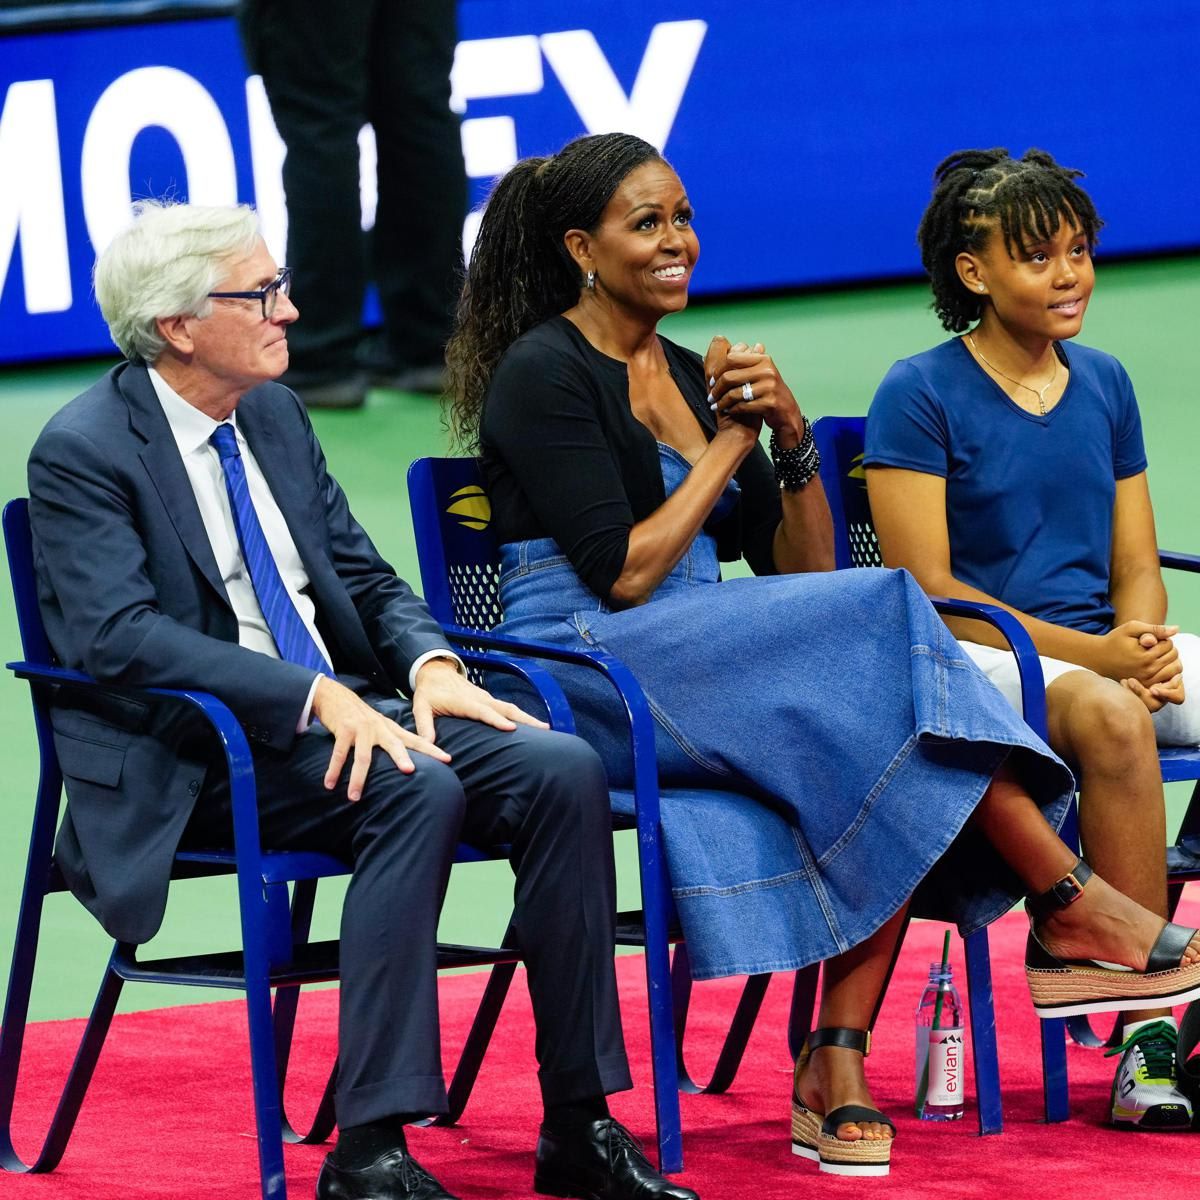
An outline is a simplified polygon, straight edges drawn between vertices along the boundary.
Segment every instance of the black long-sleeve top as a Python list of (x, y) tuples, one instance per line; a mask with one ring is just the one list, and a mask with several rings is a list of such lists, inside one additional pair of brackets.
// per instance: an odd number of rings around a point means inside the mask
[[(596, 350), (570, 321), (560, 315), (527, 332), (511, 346), (495, 371), (485, 402), (481, 427), (481, 465), (492, 508), (493, 527), (500, 543), (549, 537), (560, 546), (585, 584), (607, 601), (625, 563), (631, 526), (651, 515), (666, 499), (655, 437), (631, 412), (626, 365)], [(756, 574), (776, 574), (772, 551), (774, 535), (782, 517), (780, 496), (769, 458), (759, 445), (746, 457), (736, 474), (742, 499), (729, 515), (705, 527), (716, 539), (721, 561), (745, 557)], [(710, 440), (716, 433), (700, 356), (660, 336), (672, 377)]]

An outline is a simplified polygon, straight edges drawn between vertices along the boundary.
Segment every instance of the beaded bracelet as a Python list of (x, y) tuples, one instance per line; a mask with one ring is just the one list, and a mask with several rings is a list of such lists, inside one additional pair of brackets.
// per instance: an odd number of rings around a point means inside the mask
[(794, 492), (803, 488), (819, 473), (820, 456), (815, 444), (810, 421), (804, 416), (804, 433), (799, 445), (786, 449), (779, 447), (774, 430), (770, 435), (769, 448), (774, 467), (777, 484), (785, 491)]

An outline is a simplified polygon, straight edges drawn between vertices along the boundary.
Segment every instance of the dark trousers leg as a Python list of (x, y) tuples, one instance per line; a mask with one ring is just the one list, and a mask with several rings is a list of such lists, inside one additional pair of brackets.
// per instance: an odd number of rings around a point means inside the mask
[[(385, 755), (377, 752), (361, 800), (349, 803), (343, 785), (328, 793), (322, 784), (333, 742), (325, 735), (300, 736), (286, 757), (265, 751), (255, 753), (262, 843), (266, 848), (319, 850), (345, 859), (355, 868), (344, 902), (341, 926), (341, 977), (337, 1119), (344, 1128), (401, 1112), (440, 1112), (447, 1106), (440, 1057), (436, 975), (436, 925), (466, 805), (462, 786), (451, 768), (419, 755), (413, 775), (402, 775)], [(187, 836), (193, 841), (228, 838), (228, 789), (219, 783), (199, 803)]]
[(360, 335), (366, 273), (361, 217), (358, 134), (368, 118), (368, 59), (375, 0), (259, 0), (244, 19), (256, 23), (243, 31), (263, 80), (277, 126), (287, 148), (283, 176), (288, 215), (287, 261), (293, 271), (293, 297), (303, 316), (289, 331), (290, 367), (300, 371), (350, 371)]
[(294, 271), (294, 297), (303, 317), (289, 332), (292, 368), (304, 371), (350, 371), (359, 338), (367, 262), (361, 226), (358, 133), (369, 120), (376, 133), (378, 202), (375, 228), (370, 238), (370, 266), (379, 290), (390, 351), (403, 363), (422, 365), (441, 360), (461, 279), (461, 230), (467, 194), (458, 118), (449, 110), (449, 80), (456, 40), (455, 0), (263, 0), (244, 11), (245, 39), (264, 82), (276, 123), (287, 148), (283, 174), (288, 211), (288, 263)]
[[(515, 924), (527, 962), (537, 1025), (537, 1050), (544, 1098), (551, 1104), (629, 1087), (612, 962), (615, 891), (607, 792), (598, 758), (578, 739), (525, 728), (506, 734), (472, 722), (442, 719), (438, 723), (438, 741), (454, 758), (450, 767), (416, 754), (414, 775), (404, 775), (377, 751), (361, 801), (349, 804), (343, 786), (326, 793), (322, 781), (333, 742), (318, 734), (300, 737), (286, 757), (261, 750), (255, 756), (263, 844), (269, 848), (314, 848), (343, 857), (355, 866), (342, 917), (338, 1122), (346, 1127), (401, 1112), (443, 1112), (446, 1101), (441, 1071), (436, 988), (436, 927), (455, 847), (462, 837), (482, 844), (511, 843), (517, 879)], [(200, 800), (187, 835), (192, 842), (229, 840), (228, 789), (218, 780)]]
[(613, 960), (615, 893), (610, 806), (603, 768), (594, 752), (578, 738), (523, 728), (501, 735), (471, 722), (441, 720), (438, 724), (438, 740), (454, 757), (453, 767), (465, 785), (467, 806), (463, 837), (479, 845), (509, 843), (515, 876), (514, 926), (526, 965), (536, 1025), (536, 1048), (543, 1101), (548, 1104), (563, 1103), (631, 1087), (621, 1029)]
[(451, 71), (457, 38), (455, 0), (407, 0), (403, 3), (380, 3), (371, 40), (369, 114), (375, 131), (378, 155), (378, 204), (370, 262), (379, 291), (389, 349), (399, 363), (425, 365), (441, 361), (451, 329), (462, 273), (461, 232), (467, 208), (467, 182), (462, 154), (459, 117), (449, 109)]

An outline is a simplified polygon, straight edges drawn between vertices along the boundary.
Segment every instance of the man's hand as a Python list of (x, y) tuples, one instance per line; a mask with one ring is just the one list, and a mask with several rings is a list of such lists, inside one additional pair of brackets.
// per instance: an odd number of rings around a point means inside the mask
[(478, 721), (500, 730), (513, 731), (518, 723), (539, 728), (550, 728), (546, 723), (531, 716), (515, 705), (498, 700), (460, 674), (454, 662), (444, 659), (430, 659), (422, 666), (416, 677), (412, 705), (417, 735), (432, 745), (435, 740), (435, 717), (448, 716)]
[(336, 787), (347, 758), (353, 750), (353, 760), (348, 786), (349, 801), (360, 800), (375, 746), (384, 749), (401, 772), (410, 773), (415, 769), (408, 751), (416, 750), (442, 762), (450, 762), (450, 756), (433, 742), (433, 738), (411, 733), (367, 704), (352, 691), (331, 677), (323, 676), (318, 682), (312, 705), (312, 715), (334, 736), (335, 742), (324, 781), (326, 789), (331, 790)]

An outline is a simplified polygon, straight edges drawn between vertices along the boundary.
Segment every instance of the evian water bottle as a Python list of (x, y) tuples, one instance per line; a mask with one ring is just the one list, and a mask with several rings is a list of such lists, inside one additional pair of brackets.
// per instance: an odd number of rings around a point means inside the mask
[(929, 980), (916, 1011), (916, 1115), (922, 1119), (944, 1121), (961, 1119), (964, 1111), (964, 1055), (965, 1045), (961, 1003), (952, 979), (952, 971), (948, 962), (930, 964)]

